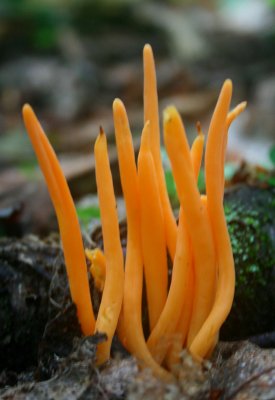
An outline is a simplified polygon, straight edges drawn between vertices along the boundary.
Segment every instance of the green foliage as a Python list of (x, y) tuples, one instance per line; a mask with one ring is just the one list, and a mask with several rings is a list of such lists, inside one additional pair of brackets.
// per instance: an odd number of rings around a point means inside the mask
[(80, 207), (76, 207), (77, 214), (81, 225), (87, 228), (87, 227), (93, 219), (95, 219), (99, 220), (100, 218), (100, 211), (98, 206), (78, 206)]
[(206, 188), (205, 181), (205, 175), (203, 170), (200, 170), (198, 180), (198, 187), (201, 194), (205, 193)]
[(69, 21), (66, 7), (62, 7), (61, 4), (56, 4), (52, 2), (39, 2), (24, 0), (20, 1), (12, 0), (2, 0), (0, 7), (0, 17), (4, 24), (4, 28), (0, 33), (1, 42), (0, 47), (2, 54), (10, 56), (13, 53), (17, 55), (23, 52), (24, 55), (27, 51), (49, 52), (55, 51), (58, 47), (58, 36), (59, 32)]
[(269, 186), (273, 186), (274, 188), (275, 184), (275, 176), (273, 176), (263, 172), (259, 172), (261, 173), (258, 173), (257, 178), (258, 178), (260, 182), (267, 184)]
[[(62, 48), (60, 38), (64, 37), (64, 32), (74, 32), (76, 37), (92, 37), (96, 39), (103, 34), (109, 35), (112, 30), (126, 33), (130, 32), (135, 33), (140, 37), (144, 37), (144, 43), (149, 32), (156, 32), (156, 28), (148, 21), (139, 17), (136, 11), (135, 3), (141, 3), (137, 0), (70, 0), (66, 1), (62, 0), (0, 0), (0, 19), (1, 23), (0, 36), (0, 47), (2, 59), (14, 55), (33, 53), (52, 54), (58, 54)], [(70, 42), (66, 44), (70, 47)]]
[(275, 145), (273, 145), (270, 150), (269, 153), (269, 157), (274, 167), (275, 167)]
[(176, 188), (173, 176), (171, 170), (166, 170), (165, 173), (165, 177), (167, 190), (172, 206), (175, 207), (178, 205), (178, 198), (176, 190)]
[(19, 171), (27, 177), (28, 179), (33, 180), (34, 180), (38, 179), (39, 173), (42, 174), (39, 171), (38, 167), (37, 160), (33, 158), (34, 159), (22, 161), (18, 166)]

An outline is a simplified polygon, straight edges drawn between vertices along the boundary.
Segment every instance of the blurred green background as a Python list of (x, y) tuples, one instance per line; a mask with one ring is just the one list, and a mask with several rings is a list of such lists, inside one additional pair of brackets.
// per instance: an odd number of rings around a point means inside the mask
[[(175, 104), (181, 113), (191, 140), (196, 133), (195, 124), (199, 120), (205, 133), (222, 83), (227, 78), (232, 78), (234, 86), (233, 106), (244, 100), (248, 100), (248, 108), (231, 128), (227, 159), (227, 173), (229, 178), (243, 161), (269, 169), (274, 168), (275, 118), (275, 5), (273, 0), (201, 0), (193, 1), (67, 0), (0, 0), (0, 231), (4, 234), (22, 234), (28, 232), (45, 233), (56, 226), (53, 211), (21, 118), (21, 107), (26, 101), (34, 107), (60, 159), (74, 197), (78, 202), (78, 209), (84, 224), (93, 217), (98, 218), (97, 200), (95, 194), (94, 167), (92, 148), (99, 126), (103, 126), (108, 136), (111, 162), (117, 194), (120, 193), (112, 121), (112, 100), (119, 96), (126, 104), (137, 149), (142, 123), (142, 48), (147, 41), (154, 48), (158, 79), (160, 110), (170, 103)], [(167, 176), (170, 194), (173, 198), (174, 190), (168, 167)], [(123, 216), (123, 206), (118, 202), (119, 209)]]

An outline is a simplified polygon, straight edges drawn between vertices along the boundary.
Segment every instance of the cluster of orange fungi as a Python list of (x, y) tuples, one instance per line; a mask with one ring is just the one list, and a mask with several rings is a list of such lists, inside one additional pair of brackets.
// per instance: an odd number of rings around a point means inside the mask
[[(220, 328), (231, 308), (234, 294), (235, 278), (233, 256), (223, 208), (224, 176), (224, 165), (229, 125), (246, 108), (244, 102), (229, 112), (233, 86), (229, 79), (224, 82), (210, 123), (205, 154), (206, 195), (200, 195), (197, 184), (204, 150), (204, 136), (200, 130), (190, 149), (182, 121), (176, 107), (165, 108), (163, 120), (165, 148), (169, 157), (180, 203), (178, 224), (169, 201), (160, 151), (160, 133), (156, 76), (153, 54), (150, 45), (144, 45), (144, 125), (138, 157), (136, 164), (131, 132), (125, 108), (120, 100), (116, 99), (113, 104), (114, 125), (121, 181), (127, 216), (127, 248), (124, 260), (120, 238), (119, 225), (105, 133), (101, 127), (94, 148), (96, 177), (104, 245), (104, 255), (98, 250), (86, 253), (91, 260), (96, 284), (102, 291), (101, 303), (95, 319), (90, 293), (86, 257), (76, 211), (68, 186), (55, 154), (37, 118), (29, 105), (24, 105), (23, 114), (26, 128), (47, 184), (58, 220), (72, 299), (76, 306), (78, 318), (84, 335), (91, 335), (97, 332), (106, 333), (107, 340), (99, 344), (97, 350), (97, 364), (102, 364), (109, 359), (112, 340), (116, 331), (125, 348), (136, 357), (140, 366), (150, 368), (155, 375), (165, 380), (171, 379), (171, 368), (179, 362), (182, 349), (186, 348), (198, 361), (208, 357), (217, 343)], [(142, 323), (142, 305), (143, 278), (144, 276), (149, 322), (149, 337), (145, 340)], [(172, 261), (171, 283), (168, 288), (167, 250)]]

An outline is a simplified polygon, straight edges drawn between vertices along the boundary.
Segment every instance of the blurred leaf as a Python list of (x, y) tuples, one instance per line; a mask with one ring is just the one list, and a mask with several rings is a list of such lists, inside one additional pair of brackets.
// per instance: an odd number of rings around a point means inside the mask
[[(271, 161), (274, 166), (275, 166), (275, 145), (273, 146), (272, 146), (269, 152), (269, 156)], [(275, 0), (274, 0), (274, 4), (275, 4)]]
[(175, 203), (178, 203), (178, 199), (177, 195), (176, 188), (173, 176), (171, 170), (167, 170), (166, 169), (165, 174), (166, 185), (169, 197), (172, 204), (173, 205), (175, 205)]
[(19, 129), (11, 130), (6, 132), (0, 136), (0, 153), (1, 161), (12, 161), (14, 164), (14, 161), (20, 162), (21, 161), (33, 157), (33, 151), (28, 137), (23, 130)]
[(224, 176), (226, 181), (230, 181), (232, 179), (239, 167), (239, 166), (234, 163), (231, 163), (229, 162), (225, 164), (224, 171)]
[(199, 192), (201, 193), (205, 193), (206, 186), (205, 185), (205, 175), (203, 170), (200, 170), (198, 180), (198, 184)]
[(19, 171), (25, 175), (28, 178), (32, 180), (35, 179), (37, 179), (41, 173), (38, 168), (38, 164), (36, 159), (32, 159), (34, 160), (26, 160), (19, 163), (18, 167)]
[(40, 49), (46, 49), (54, 47), (57, 41), (57, 34), (55, 30), (51, 27), (41, 27), (36, 33), (34, 42), (36, 46)]
[(260, 172), (257, 176), (257, 178), (258, 178), (260, 182), (266, 183), (267, 185), (272, 186), (274, 187), (275, 185), (275, 177), (271, 175), (267, 174), (269, 173)]
[(83, 224), (86, 228), (89, 223), (90, 223), (92, 219), (100, 219), (100, 211), (98, 206), (80, 206), (76, 207), (77, 214), (81, 224), (82, 226)]

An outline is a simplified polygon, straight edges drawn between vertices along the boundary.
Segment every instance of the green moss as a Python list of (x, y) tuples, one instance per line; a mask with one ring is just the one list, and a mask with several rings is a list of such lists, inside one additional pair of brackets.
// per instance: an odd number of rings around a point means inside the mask
[(274, 280), (275, 260), (275, 238), (274, 227), (275, 215), (274, 188), (264, 190), (243, 186), (229, 193), (225, 198), (224, 208), (234, 256), (236, 272), (236, 289), (233, 307), (230, 315), (222, 331), (224, 338), (236, 339), (268, 331), (274, 329), (274, 320), (273, 316), (275, 307), (275, 284)]

